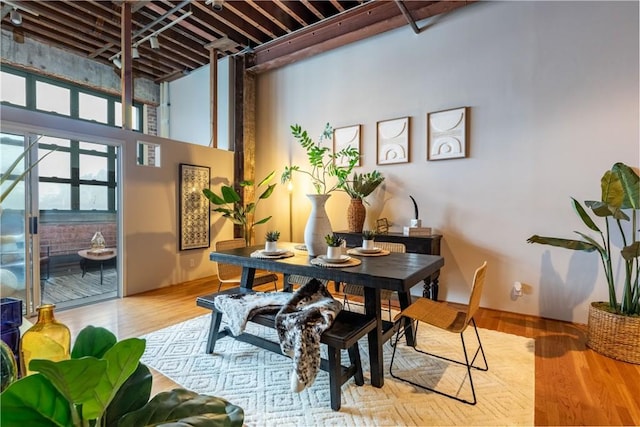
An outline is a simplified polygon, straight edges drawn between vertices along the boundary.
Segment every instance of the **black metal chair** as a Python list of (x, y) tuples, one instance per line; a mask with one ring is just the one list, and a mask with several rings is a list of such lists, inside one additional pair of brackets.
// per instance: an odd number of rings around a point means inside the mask
[[(402, 378), (393, 372), (393, 368), (397, 350), (404, 328), (400, 327), (396, 335), (396, 339), (390, 366), (390, 373), (392, 377), (413, 385), (468, 404), (475, 405), (477, 401), (472, 376), (472, 368), (482, 371), (488, 371), (487, 361), (477, 329), (474, 316), (478, 308), (484, 283), (487, 264), (486, 260), (475, 272), (468, 306), (461, 310), (449, 305), (444, 301), (436, 301), (426, 298), (420, 298), (400, 313), (395, 319), (397, 320), (404, 317), (416, 322), (416, 338), (419, 323), (423, 322), (452, 333), (460, 334), (465, 361), (461, 362), (420, 350), (416, 347), (417, 341), (413, 347), (415, 351), (447, 361), (466, 366), (471, 390), (473, 396), (472, 400), (463, 399), (455, 395), (446, 393), (413, 381), (406, 378)], [(463, 333), (469, 324), (472, 324), (478, 341), (478, 348), (470, 362), (468, 356)], [(478, 354), (482, 355), (484, 366), (473, 366)]]

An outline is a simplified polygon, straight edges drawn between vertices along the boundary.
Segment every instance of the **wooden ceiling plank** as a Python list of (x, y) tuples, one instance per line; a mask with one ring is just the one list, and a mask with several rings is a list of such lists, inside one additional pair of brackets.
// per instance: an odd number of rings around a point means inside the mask
[(250, 3), (245, 1), (230, 1), (225, 3), (225, 6), (232, 10), (237, 15), (241, 17), (248, 22), (251, 23), (257, 27), (261, 28), (264, 33), (269, 35), (273, 39), (286, 34), (286, 31), (275, 22), (253, 7), (252, 7)]
[(288, 33), (290, 33), (302, 27), (302, 25), (290, 15), (272, 1), (253, 1), (249, 0), (257, 10), (264, 14), (277, 23)]
[(293, 1), (273, 0), (276, 5), (282, 9), (303, 27), (311, 24), (318, 21), (317, 17), (312, 13), (301, 3), (297, 1)]
[[(270, 39), (266, 35), (254, 27), (250, 27), (250, 25), (244, 21), (242, 27), (234, 24), (228, 15), (230, 12), (224, 10), (220, 11), (215, 11), (206, 5), (195, 2), (196, 9), (194, 12), (195, 17), (205, 24), (215, 27), (218, 31), (222, 31), (226, 36), (236, 41), (240, 42), (245, 41), (241, 44), (247, 45), (246, 41), (251, 39), (256, 45)], [(212, 24), (216, 21), (220, 23)], [(211, 17), (214, 21), (212, 22)]]
[[(406, 20), (394, 2), (370, 2), (336, 16), (281, 38), (276, 41), (257, 47), (254, 51), (253, 62), (248, 69), (251, 72), (258, 73), (282, 66), (377, 34), (406, 25)], [(412, 15), (418, 20), (463, 7), (476, 0), (452, 2), (448, 1), (432, 2), (426, 6), (416, 5), (412, 10)]]

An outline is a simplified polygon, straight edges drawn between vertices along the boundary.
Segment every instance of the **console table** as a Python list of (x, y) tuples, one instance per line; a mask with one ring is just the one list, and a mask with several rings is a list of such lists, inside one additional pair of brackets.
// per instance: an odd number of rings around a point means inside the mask
[[(410, 253), (417, 253), (431, 255), (440, 255), (440, 246), (442, 235), (435, 234), (430, 236), (406, 236), (402, 233), (388, 232), (390, 233), (376, 235), (375, 241), (401, 243), (405, 245), (406, 251)], [(423, 292), (423, 296), (437, 301), (438, 296), (439, 280), (440, 270), (424, 279)], [(334, 233), (345, 240), (348, 247), (358, 247), (362, 245), (362, 233), (343, 231), (336, 231)]]

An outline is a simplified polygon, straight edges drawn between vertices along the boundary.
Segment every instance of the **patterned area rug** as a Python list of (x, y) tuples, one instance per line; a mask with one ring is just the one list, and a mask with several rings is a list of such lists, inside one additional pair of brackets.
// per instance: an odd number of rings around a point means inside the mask
[[(342, 386), (342, 409), (338, 412), (330, 410), (328, 373), (321, 371), (312, 386), (297, 395), (289, 390), (289, 379), (293, 364), (289, 358), (228, 338), (218, 340), (214, 354), (208, 355), (205, 351), (210, 315), (205, 315), (146, 335), (147, 345), (142, 361), (184, 387), (199, 393), (222, 397), (243, 408), (246, 426), (309, 426), (342, 425), (361, 426), (492, 425), (534, 425), (534, 340), (484, 329), (479, 330), (489, 365), (488, 372), (474, 371), (473, 376), (478, 402), (476, 406), (467, 405), (394, 379), (389, 374), (392, 347), (386, 342), (384, 351), (385, 369), (385, 385), (381, 389), (370, 386), (367, 340), (361, 340), (360, 346), (366, 385), (359, 387), (351, 379)], [(466, 374), (466, 368), (418, 353), (401, 343), (396, 358), (400, 363), (394, 363), (394, 372), (428, 383), (448, 392), (459, 393), (460, 397), (471, 398), (468, 382), (459, 387)], [(418, 335), (419, 348), (464, 361), (459, 337), (421, 324)], [(276, 340), (277, 336), (273, 330), (250, 323), (245, 331)], [(476, 348), (472, 327), (467, 329), (464, 336), (468, 347)], [(342, 359), (349, 360), (344, 351)]]

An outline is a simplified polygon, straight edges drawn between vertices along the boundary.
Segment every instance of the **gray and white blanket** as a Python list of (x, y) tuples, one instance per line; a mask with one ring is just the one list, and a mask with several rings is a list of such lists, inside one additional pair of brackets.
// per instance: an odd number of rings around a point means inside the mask
[(232, 334), (237, 336), (243, 332), (247, 321), (258, 313), (278, 311), (275, 322), (282, 352), (293, 359), (294, 369), (291, 375), (291, 390), (298, 393), (314, 382), (320, 366), (320, 339), (323, 332), (329, 328), (342, 308), (342, 304), (334, 299), (321, 281), (313, 279), (302, 286), (293, 294), (283, 292), (221, 295), (215, 298), (214, 305), (227, 319)]

